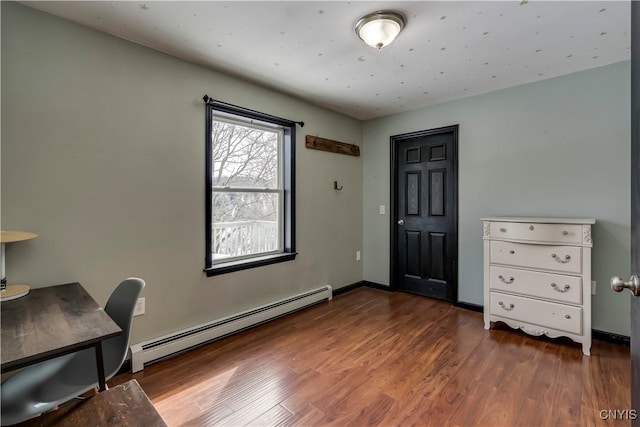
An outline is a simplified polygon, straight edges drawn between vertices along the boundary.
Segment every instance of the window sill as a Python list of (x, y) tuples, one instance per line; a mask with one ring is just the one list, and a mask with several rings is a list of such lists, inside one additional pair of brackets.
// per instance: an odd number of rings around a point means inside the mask
[(252, 268), (283, 262), (294, 260), (297, 254), (294, 252), (292, 253), (284, 253), (245, 260), (241, 260), (216, 264), (212, 267), (204, 270), (208, 278), (209, 277), (219, 275)]

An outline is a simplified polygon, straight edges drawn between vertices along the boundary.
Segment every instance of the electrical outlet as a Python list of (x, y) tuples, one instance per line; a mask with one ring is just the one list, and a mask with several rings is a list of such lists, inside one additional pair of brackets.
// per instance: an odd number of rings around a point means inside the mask
[(135, 306), (133, 316), (137, 316), (145, 314), (145, 297), (139, 297), (137, 301)]
[(361, 253), (360, 251), (356, 251), (356, 261), (360, 261), (361, 259)]
[(594, 295), (596, 294), (596, 281), (591, 281), (591, 294)]

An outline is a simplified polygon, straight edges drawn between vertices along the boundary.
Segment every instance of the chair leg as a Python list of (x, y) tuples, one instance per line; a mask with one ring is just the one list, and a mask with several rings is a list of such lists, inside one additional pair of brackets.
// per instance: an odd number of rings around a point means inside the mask
[(81, 400), (84, 400), (95, 396), (99, 394), (99, 390), (97, 386), (95, 387), (94, 387), (90, 390), (84, 393), (83, 395), (77, 396), (73, 399)]

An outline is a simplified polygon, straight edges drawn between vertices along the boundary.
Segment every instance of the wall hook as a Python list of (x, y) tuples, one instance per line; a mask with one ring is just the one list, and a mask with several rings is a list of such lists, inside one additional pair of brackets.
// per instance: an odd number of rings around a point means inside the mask
[(335, 190), (339, 191), (343, 189), (343, 186), (338, 187), (338, 182), (336, 181), (334, 181), (334, 190)]

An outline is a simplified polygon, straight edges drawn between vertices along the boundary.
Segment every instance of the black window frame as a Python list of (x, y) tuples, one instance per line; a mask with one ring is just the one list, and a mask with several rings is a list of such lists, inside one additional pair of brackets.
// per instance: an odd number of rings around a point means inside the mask
[[(297, 254), (295, 250), (295, 160), (296, 122), (238, 106), (215, 100), (205, 95), (205, 177), (205, 270), (207, 277), (294, 260)], [(216, 112), (251, 120), (277, 125), (283, 128), (282, 154), (283, 182), (283, 226), (284, 236), (282, 252), (276, 254), (260, 255), (251, 258), (213, 264), (212, 247), (213, 207), (213, 158), (212, 123)]]

